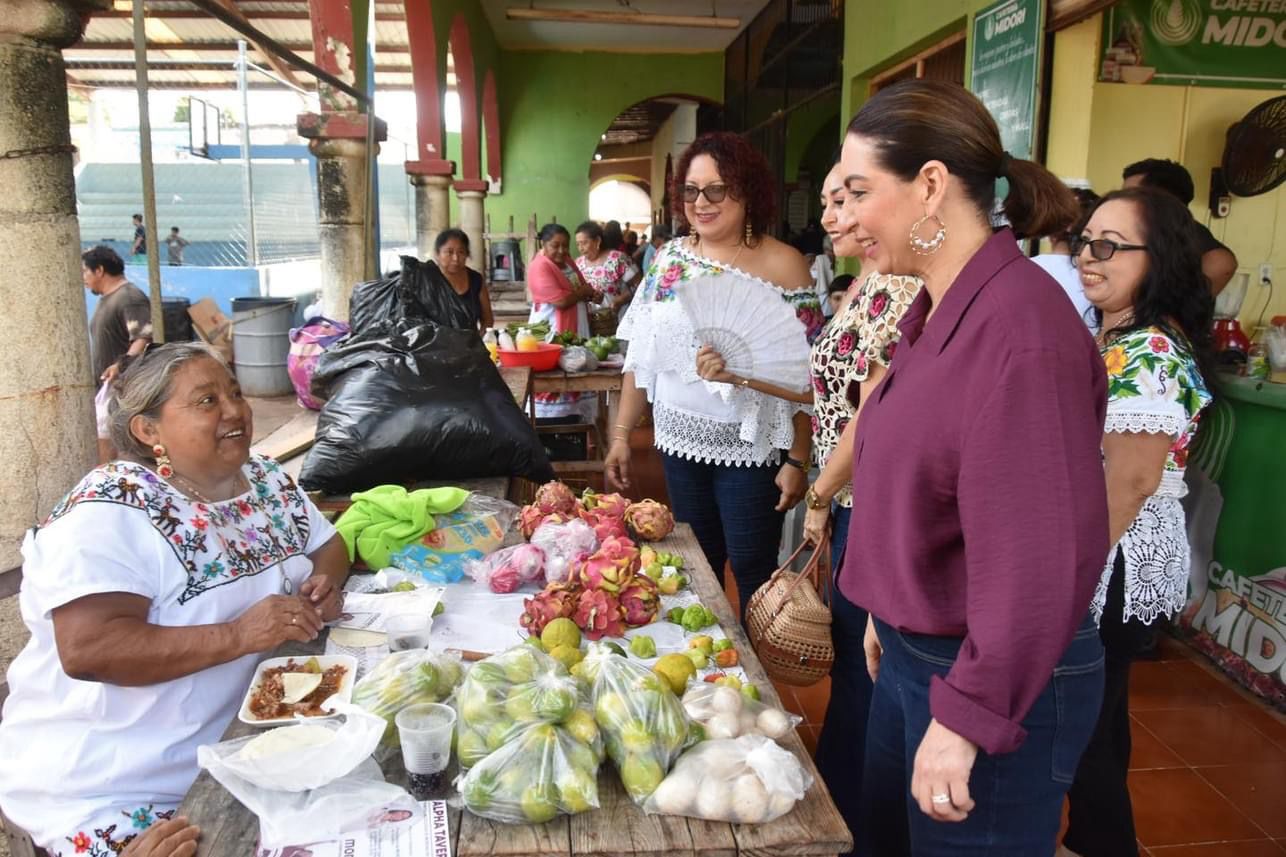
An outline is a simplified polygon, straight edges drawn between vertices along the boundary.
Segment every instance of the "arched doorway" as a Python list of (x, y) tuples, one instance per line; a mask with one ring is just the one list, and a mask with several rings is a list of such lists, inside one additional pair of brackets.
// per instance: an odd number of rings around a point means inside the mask
[[(591, 186), (589, 206), (590, 217), (597, 220), (616, 219), (641, 231), (654, 222), (669, 222), (671, 216), (665, 209), (668, 167), (699, 133), (718, 127), (717, 106), (703, 99), (684, 95), (664, 95), (635, 103), (619, 113), (602, 133), (589, 167)], [(640, 190), (648, 195), (647, 215), (640, 222), (634, 209), (638, 207)], [(627, 182), (610, 190), (600, 189), (606, 180), (624, 178)], [(627, 212), (624, 207), (628, 205), (633, 207)]]
[(616, 219), (626, 229), (644, 230), (651, 223), (653, 211), (650, 194), (642, 181), (630, 176), (612, 176), (593, 184), (590, 189), (588, 210), (590, 219), (603, 222)]

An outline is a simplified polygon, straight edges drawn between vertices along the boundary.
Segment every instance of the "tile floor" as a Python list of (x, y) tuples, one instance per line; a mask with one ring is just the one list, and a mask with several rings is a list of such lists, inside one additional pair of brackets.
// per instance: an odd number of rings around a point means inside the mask
[[(1143, 857), (1284, 857), (1286, 853), (1286, 719), (1250, 697), (1210, 667), (1182, 642), (1165, 636), (1160, 646), (1160, 660), (1139, 662), (1134, 668), (1131, 684), (1133, 755), (1129, 785), (1133, 800), (1137, 832)], [(805, 718), (798, 732), (811, 753), (815, 748), (829, 694), (829, 679), (809, 688), (776, 687), (787, 708)]]

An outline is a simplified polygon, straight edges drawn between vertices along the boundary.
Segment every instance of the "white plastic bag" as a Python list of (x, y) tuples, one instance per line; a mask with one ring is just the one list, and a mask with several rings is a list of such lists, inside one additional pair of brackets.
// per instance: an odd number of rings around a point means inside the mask
[(774, 740), (782, 739), (801, 722), (802, 718), (748, 697), (735, 688), (701, 682), (691, 686), (683, 696), (683, 706), (688, 716), (702, 725), (707, 739), (722, 739), (735, 738), (745, 735), (761, 735)]
[[(301, 722), (213, 745), (198, 746), (198, 763), (223, 783), (221, 776), (225, 771), (256, 787), (278, 791), (301, 792), (318, 788), (346, 775), (372, 754), (385, 730), (385, 720), (356, 705), (332, 697), (322, 704), (323, 709), (343, 715), (343, 720), (300, 718)], [(330, 740), (291, 742), (287, 731), (306, 729), (309, 736), (320, 734), (315, 730), (326, 730), (334, 733)]]
[(108, 406), (111, 396), (111, 382), (103, 382), (97, 392), (95, 398), (95, 408), (97, 435), (98, 439), (110, 439)]
[(713, 821), (749, 824), (770, 822), (790, 812), (811, 786), (813, 779), (793, 754), (762, 735), (747, 735), (739, 738), (704, 741), (682, 755), (670, 773), (643, 805), (645, 812), (652, 814), (681, 815)]
[(533, 534), (529, 543), (543, 549), (545, 557), (544, 571), (546, 580), (551, 583), (565, 581), (576, 563), (595, 552), (598, 546), (598, 540), (592, 527), (583, 520), (577, 519), (563, 523), (542, 524)]
[(513, 593), (525, 583), (540, 581), (544, 572), (545, 554), (541, 547), (531, 544), (520, 544), (499, 550), (478, 560), (470, 560), (465, 563), (465, 573), (479, 583), (486, 585), (495, 593)]
[(212, 774), (235, 797), (260, 819), (260, 849), (272, 849), (309, 842), (339, 840), (344, 833), (362, 832), (378, 826), (383, 813), (400, 810), (410, 812), (408, 819), (421, 815), (421, 807), (404, 788), (385, 781), (379, 765), (369, 757), (347, 774), (319, 788), (300, 792), (279, 791), (256, 786), (224, 769)]

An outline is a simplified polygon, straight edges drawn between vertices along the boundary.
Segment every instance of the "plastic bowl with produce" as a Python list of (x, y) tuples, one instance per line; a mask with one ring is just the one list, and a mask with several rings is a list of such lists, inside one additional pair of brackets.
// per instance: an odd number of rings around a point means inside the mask
[(500, 348), (498, 352), (501, 365), (505, 367), (515, 367), (530, 366), (534, 372), (549, 371), (557, 368), (558, 360), (563, 349), (561, 345), (541, 343), (535, 351), (522, 351)]

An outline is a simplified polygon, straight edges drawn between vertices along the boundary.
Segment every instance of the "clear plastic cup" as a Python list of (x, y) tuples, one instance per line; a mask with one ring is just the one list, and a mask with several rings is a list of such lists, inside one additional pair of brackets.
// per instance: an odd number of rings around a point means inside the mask
[(418, 800), (430, 799), (445, 786), (447, 768), (450, 761), (456, 713), (451, 707), (436, 702), (409, 706), (398, 712), (395, 718), (410, 792)]
[(388, 647), (391, 652), (425, 648), (429, 647), (432, 618), (421, 614), (402, 614), (388, 617), (384, 623)]

